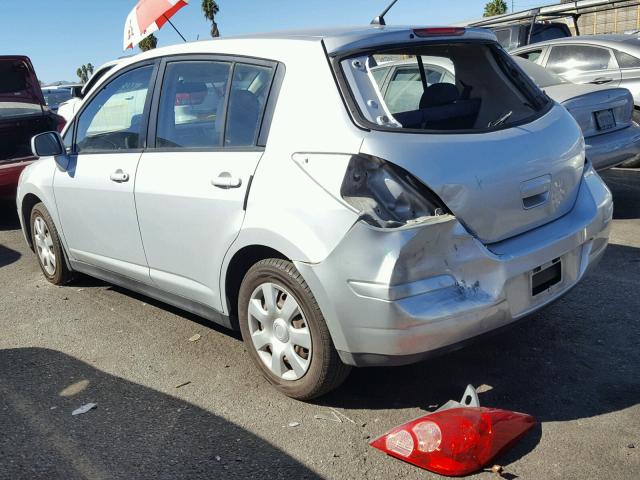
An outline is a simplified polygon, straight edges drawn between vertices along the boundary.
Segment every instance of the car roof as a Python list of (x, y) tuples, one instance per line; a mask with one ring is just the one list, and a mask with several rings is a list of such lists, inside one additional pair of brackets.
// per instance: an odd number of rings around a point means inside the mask
[(630, 50), (636, 51), (640, 54), (640, 37), (635, 34), (603, 34), (599, 35), (585, 35), (555, 39), (528, 45), (511, 51), (510, 53), (518, 53), (522, 51), (529, 51), (544, 46), (562, 44), (594, 44), (606, 47), (614, 48), (625, 51)]
[(481, 28), (466, 28), (463, 35), (430, 37), (426, 38), (419, 37), (414, 34), (415, 29), (434, 28), (439, 27), (417, 26), (393, 26), (365, 25), (365, 26), (322, 28), (280, 31), (219, 38), (212, 40), (205, 40), (174, 45), (151, 50), (145, 54), (129, 57), (122, 62), (129, 63), (134, 59), (149, 58), (172, 54), (185, 54), (197, 52), (214, 52), (218, 49), (228, 52), (234, 47), (238, 48), (237, 54), (247, 54), (246, 50), (251, 48), (251, 43), (257, 44), (256, 40), (271, 42), (272, 58), (277, 59), (278, 54), (277, 50), (273, 51), (273, 47), (281, 47), (285, 49), (295, 43), (300, 44), (310, 43), (315, 44), (323, 43), (328, 55), (354, 51), (360, 49), (396, 43), (402, 43), (438, 41), (445, 39), (475, 39), (489, 41), (496, 41), (495, 34), (489, 30)]

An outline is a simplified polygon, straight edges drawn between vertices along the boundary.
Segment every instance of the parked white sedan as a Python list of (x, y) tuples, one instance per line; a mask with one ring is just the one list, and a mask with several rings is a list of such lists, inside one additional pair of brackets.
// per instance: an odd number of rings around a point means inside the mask
[[(567, 111), (540, 91), (499, 46), (493, 34), (483, 29), (366, 26), (361, 28), (272, 34), (194, 43), (157, 49), (120, 62), (89, 95), (61, 137), (53, 132), (34, 137), (33, 149), (41, 159), (24, 170), (16, 199), (25, 238), (36, 254), (45, 278), (56, 284), (66, 284), (78, 271), (139, 291), (241, 331), (250, 356), (269, 382), (289, 396), (307, 400), (330, 390), (344, 380), (351, 366), (398, 365), (417, 361), (514, 322), (551, 303), (573, 288), (601, 257), (607, 245), (613, 210), (611, 194), (587, 160), (581, 130)], [(374, 74), (376, 67), (397, 56), (417, 61), (422, 94), (387, 103)], [(423, 63), (434, 56), (455, 67), (450, 77), (427, 76)], [(389, 79), (393, 90), (403, 91), (405, 77)]]

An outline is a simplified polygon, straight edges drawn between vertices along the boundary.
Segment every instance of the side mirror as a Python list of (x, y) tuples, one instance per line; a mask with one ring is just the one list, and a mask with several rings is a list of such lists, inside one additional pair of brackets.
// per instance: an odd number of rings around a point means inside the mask
[(32, 138), (31, 145), (32, 153), (38, 157), (42, 157), (53, 156), (58, 166), (64, 170), (67, 170), (69, 163), (69, 158), (62, 138), (58, 132), (46, 132), (37, 135)]
[(62, 139), (58, 132), (46, 132), (37, 135), (32, 138), (31, 146), (33, 154), (38, 157), (55, 156), (66, 154), (66, 150)]

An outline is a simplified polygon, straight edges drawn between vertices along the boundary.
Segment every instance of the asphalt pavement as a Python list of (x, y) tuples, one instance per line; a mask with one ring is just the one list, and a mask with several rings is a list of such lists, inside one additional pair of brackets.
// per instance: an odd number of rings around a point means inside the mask
[[(386, 456), (368, 446), (369, 440), (400, 424), (430, 412), (450, 399), (459, 399), (468, 383), (480, 388), (481, 404), (529, 413), (537, 418), (538, 426), (510, 452), (496, 461), (505, 468), (504, 478), (541, 479), (639, 479), (640, 470), (640, 170), (614, 169), (602, 175), (613, 192), (616, 205), (611, 244), (600, 265), (566, 297), (508, 330), (455, 352), (409, 367), (356, 369), (342, 388), (310, 404), (289, 399), (271, 389), (253, 366), (238, 335), (174, 308), (85, 276), (65, 288), (46, 283), (32, 253), (24, 243), (12, 203), (0, 205), (0, 479), (224, 479), (228, 478), (427, 479), (440, 477)], [(97, 408), (75, 417), (71, 412), (90, 402)], [(494, 479), (496, 474), (485, 472), (471, 478)]]

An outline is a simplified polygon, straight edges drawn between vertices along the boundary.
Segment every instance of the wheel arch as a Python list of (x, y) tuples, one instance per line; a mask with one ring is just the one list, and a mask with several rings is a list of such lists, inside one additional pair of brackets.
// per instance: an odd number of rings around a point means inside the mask
[(222, 284), (222, 293), (226, 308), (232, 324), (235, 329), (239, 328), (237, 306), (240, 287), (243, 280), (247, 272), (253, 265), (262, 260), (269, 258), (276, 258), (286, 260), (292, 260), (283, 253), (273, 248), (264, 245), (256, 244), (244, 246), (236, 251), (230, 258), (227, 264)]
[(42, 199), (33, 193), (27, 193), (22, 199), (20, 208), (20, 212), (25, 238), (28, 244), (33, 252), (34, 249), (31, 232), (31, 225), (30, 216), (34, 206), (39, 203), (42, 203)]

